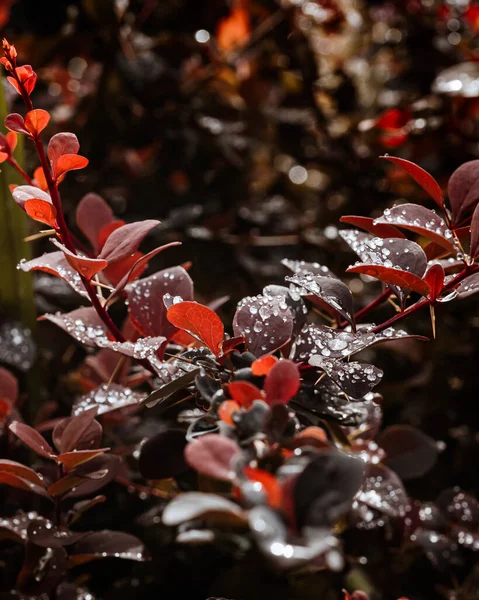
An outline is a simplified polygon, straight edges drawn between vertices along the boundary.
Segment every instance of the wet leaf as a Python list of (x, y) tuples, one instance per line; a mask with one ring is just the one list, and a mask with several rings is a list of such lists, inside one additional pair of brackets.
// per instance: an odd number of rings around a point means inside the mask
[(155, 336), (162, 335), (169, 339), (177, 329), (166, 319), (166, 308), (162, 300), (166, 293), (173, 297), (178, 296), (185, 300), (193, 300), (193, 283), (187, 272), (182, 267), (176, 266), (159, 272), (128, 285), (125, 289), (128, 297), (130, 318), (137, 330), (144, 335)]
[(426, 192), (436, 203), (441, 209), (444, 205), (444, 201), (441, 188), (435, 179), (426, 171), (414, 163), (397, 157), (387, 156), (382, 156), (387, 160), (406, 171)]
[(352, 225), (366, 231), (374, 236), (382, 238), (405, 238), (405, 235), (398, 229), (391, 225), (381, 223), (376, 225), (374, 218), (359, 216), (348, 216), (350, 215), (340, 217), (340, 222)]
[(167, 317), (170, 323), (176, 327), (187, 332), (209, 348), (217, 357), (220, 353), (224, 335), (224, 327), (220, 319), (212, 310), (196, 302), (184, 301), (170, 307), (167, 312)]
[(359, 273), (370, 276), (390, 285), (397, 286), (404, 290), (410, 290), (418, 293), (424, 296), (428, 296), (430, 291), (429, 285), (423, 280), (411, 273), (397, 269), (374, 265), (357, 263), (357, 264), (348, 268), (346, 272)]
[(83, 307), (68, 313), (45, 314), (40, 319), (47, 320), (53, 323), (70, 335), (79, 343), (91, 347), (97, 346), (99, 339), (107, 344), (108, 340), (106, 327), (93, 307)]
[(164, 384), (163, 386), (153, 392), (142, 401), (148, 408), (152, 408), (162, 401), (167, 399), (172, 394), (186, 387), (193, 382), (195, 378), (200, 371), (199, 367), (186, 372), (180, 370), (170, 363), (164, 363), (163, 365), (165, 370), (163, 378)]
[(337, 385), (350, 397), (356, 399), (361, 399), (371, 391), (375, 386), (379, 384), (383, 376), (383, 371), (372, 365), (366, 363), (352, 362), (344, 362), (337, 360), (331, 360), (318, 355), (311, 357), (309, 363), (314, 366), (323, 369), (334, 382)]
[[(479, 254), (479, 204), (474, 211), (472, 218), (471, 225), (471, 232), (470, 255), (473, 259), (477, 258)], [(479, 190), (478, 191), (478, 197), (479, 195)], [(479, 183), (477, 187), (479, 188)]]
[(19, 439), (36, 453), (45, 458), (53, 459), (55, 458), (55, 454), (53, 450), (40, 433), (26, 424), (18, 422), (15, 422), (10, 424), (9, 428)]
[(31, 521), (28, 527), (27, 534), (30, 541), (38, 546), (46, 548), (57, 548), (70, 545), (78, 541), (86, 535), (86, 533), (74, 532), (64, 527), (57, 527), (50, 521), (46, 519), (41, 518)]
[[(392, 518), (399, 518), (405, 516), (409, 504), (409, 500), (402, 483), (398, 476), (389, 468), (379, 465), (368, 464), (366, 468), (365, 478), (355, 498), (355, 502), (353, 508), (357, 511), (358, 505), (362, 504), (371, 509), (378, 512), (380, 516), (386, 516)], [(365, 529), (372, 528), (378, 524), (374, 522), (375, 516), (373, 512), (370, 517), (363, 513), (360, 515), (360, 527), (362, 522)], [(368, 519), (372, 524), (368, 525)]]
[(232, 473), (231, 461), (234, 457), (241, 453), (239, 446), (232, 440), (224, 436), (212, 434), (203, 436), (199, 439), (188, 444), (185, 449), (185, 458), (187, 463), (198, 472), (213, 478), (227, 481), (231, 481)]
[(2, 458), (0, 461), (0, 473), (12, 473), (16, 475), (26, 481), (28, 481), (40, 487), (46, 487), (42, 478), (37, 472), (32, 469), (17, 462)]
[(63, 252), (66, 260), (70, 265), (74, 269), (82, 276), (89, 280), (90, 280), (99, 272), (103, 270), (108, 266), (108, 262), (105, 260), (86, 257), (75, 254), (67, 249), (63, 244), (52, 238), (52, 243)]
[(466, 278), (460, 283), (456, 289), (458, 297), (463, 299), (472, 295), (479, 292), (479, 273), (476, 273)]
[(74, 468), (87, 462), (99, 455), (111, 449), (109, 448), (97, 448), (99, 449), (87, 450), (73, 450), (73, 451), (60, 454), (57, 457), (57, 461), (63, 464), (67, 471), (73, 470)]
[(244, 335), (248, 350), (257, 358), (271, 353), (285, 345), (291, 338), (293, 327), (293, 316), (284, 297), (257, 296), (244, 298), (239, 304), (233, 320), (233, 331), (236, 336)]
[(412, 204), (403, 204), (385, 210), (382, 216), (374, 220), (374, 224), (389, 224), (412, 231), (421, 235), (450, 251), (455, 253), (455, 247), (453, 241), (453, 235), (442, 218), (437, 215), (434, 211), (418, 205)]
[(86, 298), (88, 298), (88, 295), (77, 271), (67, 261), (63, 251), (47, 253), (39, 257), (28, 261), (22, 260), (19, 264), (19, 268), (25, 272), (34, 271), (42, 271), (51, 274), (60, 278), (67, 282), (76, 292)]
[(13, 472), (8, 472), (0, 469), (0, 485), (3, 484), (42, 496), (48, 498), (49, 498), (49, 494), (43, 485), (39, 485), (27, 479), (25, 479), (19, 475)]
[(294, 273), (311, 273), (323, 277), (330, 277), (337, 278), (328, 267), (320, 264), (316, 262), (313, 263), (304, 261), (296, 260), (284, 259), (280, 262)]
[(403, 479), (409, 479), (421, 477), (427, 473), (434, 465), (437, 459), (438, 451), (436, 444), (431, 438), (416, 428), (406, 425), (397, 425), (386, 428), (380, 435), (377, 441), (378, 445), (384, 449), (387, 455), (385, 464), (398, 474)]
[(145, 395), (141, 393), (133, 391), (129, 388), (114, 383), (109, 385), (104, 384), (76, 400), (72, 408), (72, 415), (78, 415), (94, 407), (98, 410), (97, 415), (101, 415), (128, 407), (139, 406)]
[(141, 562), (147, 560), (148, 554), (144, 545), (139, 539), (132, 535), (117, 531), (105, 530), (89, 533), (79, 541), (73, 545), (71, 549), (70, 560), (75, 565), (83, 564), (90, 561), (107, 557), (113, 557)]

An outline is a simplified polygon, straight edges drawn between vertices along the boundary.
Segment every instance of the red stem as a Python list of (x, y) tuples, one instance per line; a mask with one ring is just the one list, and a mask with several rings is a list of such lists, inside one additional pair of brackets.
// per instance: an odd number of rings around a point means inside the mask
[[(74, 254), (76, 254), (76, 250), (64, 216), (57, 184), (53, 177), (39, 133), (32, 136), (32, 138), (45, 178), (52, 201), (52, 203), (56, 210), (56, 218), (58, 225), (58, 234), (65, 247)], [(126, 339), (113, 321), (105, 308), (102, 304), (91, 282), (81, 275), (80, 276), (83, 284), (86, 290), (94, 308), (117, 342), (125, 342)], [(34, 109), (30, 98), (18, 76), (15, 69), (12, 72), (18, 84), (23, 99), (28, 112)], [(147, 359), (138, 360), (138, 362), (153, 374), (157, 374)]]
[(7, 161), (25, 180), (29, 185), (34, 185), (32, 180), (29, 176), (22, 168), (18, 163), (13, 157), (8, 157)]

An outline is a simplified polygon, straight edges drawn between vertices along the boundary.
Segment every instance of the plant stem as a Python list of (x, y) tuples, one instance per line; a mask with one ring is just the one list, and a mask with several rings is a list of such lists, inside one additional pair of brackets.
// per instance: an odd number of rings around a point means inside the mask
[(22, 176), (29, 185), (33, 185), (33, 181), (15, 159), (13, 156), (7, 159), (7, 162)]

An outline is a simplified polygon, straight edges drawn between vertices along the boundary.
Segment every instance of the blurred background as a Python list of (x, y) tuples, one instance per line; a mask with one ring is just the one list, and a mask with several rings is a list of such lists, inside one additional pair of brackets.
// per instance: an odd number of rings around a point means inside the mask
[[(31, 64), (40, 77), (32, 101), (53, 114), (47, 133), (73, 131), (81, 142), (81, 153), (91, 160), (87, 170), (70, 174), (61, 189), (67, 219), (74, 229), (74, 209), (83, 195), (92, 190), (105, 198), (121, 220), (161, 218), (155, 242), (180, 239), (184, 245), (159, 256), (150, 271), (190, 260), (199, 301), (231, 296), (220, 312), (228, 323), (238, 300), (284, 278), (283, 258), (313, 260), (329, 266), (339, 277), (354, 259), (337, 236), (339, 217), (349, 214), (374, 216), (396, 201), (419, 200), (432, 209), (432, 204), (408, 176), (378, 157), (386, 153), (402, 156), (430, 171), (445, 189), (449, 175), (463, 162), (479, 157), (479, 3), (464, 0), (189, 0), (0, 0), (0, 33), (16, 45), (20, 63)], [(433, 473), (408, 488), (411, 494), (428, 501), (442, 488), (457, 484), (477, 494), (478, 429), (476, 381), (479, 317), (474, 296), (450, 314), (446, 306), (438, 316), (438, 339), (435, 344), (399, 345), (375, 362), (386, 371), (384, 385), (386, 423), (411, 422), (448, 445)], [(7, 242), (0, 279), (0, 359), (21, 374), (35, 364), (41, 371), (47, 393), (61, 404), (68, 391), (68, 378), (61, 379), (83, 355), (62, 333), (43, 323), (32, 330), (35, 317), (11, 291), (26, 288), (28, 276), (13, 269), (27, 251), (37, 255), (48, 249), (48, 241), (40, 240), (29, 246)], [(37, 312), (74, 309), (79, 301), (62, 281), (43, 274), (33, 277)], [(23, 222), (4, 220), (0, 234), (6, 240), (30, 234)], [(367, 302), (378, 290), (358, 277), (348, 280), (353, 292)], [(9, 112), (24, 112), (13, 89), (5, 84), (3, 92)], [(407, 325), (410, 331), (430, 335), (429, 319), (420, 317)], [(31, 148), (24, 148), (24, 166), (31, 173), (37, 166)], [(2, 214), (10, 214), (13, 202), (2, 182)]]

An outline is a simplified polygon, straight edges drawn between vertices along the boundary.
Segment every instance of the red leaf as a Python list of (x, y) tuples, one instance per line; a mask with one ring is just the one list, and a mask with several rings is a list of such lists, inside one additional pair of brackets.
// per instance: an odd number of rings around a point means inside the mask
[(411, 273), (397, 269), (385, 267), (377, 265), (365, 264), (358, 264), (348, 268), (347, 272), (361, 273), (380, 280), (385, 283), (395, 285), (401, 288), (413, 291), (427, 297), (430, 291), (429, 286), (426, 282), (417, 276)]
[[(222, 354), (225, 355), (229, 353), (234, 351), (237, 347), (245, 342), (245, 341), (243, 336), (235, 336), (237, 337), (230, 338), (224, 341), (222, 345)], [(207, 307), (210, 308), (212, 307)]]
[(280, 360), (273, 366), (266, 377), (264, 384), (264, 390), (266, 394), (266, 401), (271, 406), (278, 404), (286, 404), (298, 392), (300, 385), (300, 377), (299, 370), (296, 364), (289, 360)]
[(58, 180), (68, 172), (72, 170), (77, 170), (85, 168), (89, 164), (88, 158), (74, 154), (64, 154), (58, 158), (53, 169), (54, 177)]
[[(16, 67), (15, 72), (18, 78), (22, 84), (28, 95), (30, 95), (34, 89), (37, 78), (37, 76), (30, 65), (24, 65), (22, 66)], [(8, 81), (12, 84), (19, 94), (21, 94), (20, 88), (17, 81), (14, 77), (7, 77)]]
[(266, 394), (254, 385), (246, 381), (233, 381), (226, 386), (230, 395), (236, 402), (246, 408), (250, 408), (255, 400), (264, 400)]
[(63, 252), (66, 259), (71, 266), (82, 276), (89, 280), (105, 268), (108, 264), (107, 260), (89, 258), (76, 255), (71, 252), (57, 240), (52, 240), (55, 246), (59, 248)]
[(271, 356), (266, 356), (261, 358), (254, 361), (251, 366), (252, 371), (253, 375), (258, 376), (263, 376), (268, 374), (271, 369), (278, 361), (277, 357)]
[(229, 15), (220, 21), (217, 30), (217, 42), (218, 46), (222, 51), (227, 52), (240, 45), (244, 44), (249, 40), (250, 32), (249, 12), (242, 6), (233, 7)]
[(5, 472), (12, 473), (20, 477), (24, 480), (28, 481), (37, 485), (41, 487), (45, 487), (43, 479), (32, 469), (14, 461), (6, 459), (0, 459), (0, 472)]
[(100, 251), (102, 250), (105, 243), (111, 234), (118, 229), (126, 224), (124, 220), (116, 219), (104, 226), (99, 232), (96, 240), (96, 244)]
[(441, 188), (435, 179), (426, 171), (414, 163), (401, 158), (388, 156), (384, 156), (382, 157), (405, 170), (433, 199), (440, 208), (444, 208), (444, 200)]
[(71, 470), (78, 466), (91, 460), (97, 456), (109, 450), (109, 448), (100, 448), (102, 449), (84, 450), (80, 450), (63, 453), (57, 456), (57, 460), (63, 464), (67, 469), (67, 470)]
[(386, 224), (375, 224), (373, 218), (360, 216), (351, 216), (347, 215), (340, 218), (340, 222), (349, 224), (369, 232), (378, 237), (385, 238), (393, 237), (401, 238), (405, 238), (405, 236), (400, 230), (393, 226)]
[(24, 119), (19, 113), (13, 113), (6, 116), (4, 123), (6, 128), (13, 132), (29, 135), (28, 131), (25, 127)]
[(9, 154), (12, 155), (17, 145), (17, 136), (15, 132), (8, 132), (5, 136), (6, 143), (9, 151)]
[(11, 372), (4, 368), (0, 366), (0, 398), (9, 400), (13, 403), (15, 403), (18, 397), (18, 380)]
[[(117, 285), (138, 261), (143, 256), (144, 256), (142, 252), (138, 251), (130, 256), (120, 261), (108, 265), (104, 272), (104, 275), (113, 286)], [(138, 275), (139, 277), (146, 268), (144, 264), (143, 269), (139, 270)]]
[(76, 222), (79, 228), (90, 242), (95, 250), (99, 251), (98, 237), (101, 230), (115, 219), (113, 212), (109, 205), (98, 195), (93, 193), (89, 193), (82, 198), (79, 203), (76, 210)]
[(113, 231), (106, 241), (99, 256), (111, 263), (122, 260), (137, 251), (140, 244), (149, 231), (158, 225), (160, 221), (151, 219), (125, 225)]
[(264, 470), (247, 466), (244, 471), (244, 473), (249, 480), (261, 483), (268, 500), (269, 505), (274, 508), (281, 508), (282, 504), (282, 489), (277, 479), (270, 473)]
[(415, 232), (453, 252), (455, 251), (452, 232), (448, 228), (444, 220), (433, 211), (419, 205), (409, 203), (400, 205), (385, 210), (383, 215), (375, 220), (375, 224), (389, 224)]
[(170, 323), (179, 328), (186, 331), (203, 343), (217, 356), (220, 354), (221, 346), (224, 335), (224, 328), (223, 324), (217, 315), (210, 309), (200, 304), (190, 301), (184, 301), (170, 307), (167, 312), (167, 318)]
[(52, 166), (56, 163), (59, 158), (64, 155), (74, 155), (78, 154), (80, 146), (76, 135), (68, 132), (62, 132), (56, 134), (50, 139), (47, 152)]
[(23, 442), (34, 451), (41, 456), (51, 459), (56, 458), (53, 450), (42, 436), (34, 429), (23, 423), (15, 422), (10, 424), (9, 429)]
[(231, 462), (233, 457), (241, 453), (241, 450), (235, 441), (222, 435), (212, 434), (208, 434), (200, 437), (197, 441), (190, 442), (185, 449), (185, 458), (188, 464), (198, 472), (213, 478), (227, 481), (231, 480)]
[(220, 419), (229, 425), (234, 426), (233, 415), (236, 411), (237, 413), (240, 409), (240, 405), (233, 400), (227, 400), (222, 402), (218, 410), (218, 415)]
[(425, 274), (423, 278), (425, 282), (429, 285), (430, 289), (429, 297), (434, 300), (439, 296), (442, 291), (444, 284), (445, 275), (444, 268), (439, 264), (432, 264), (428, 269)]
[(30, 199), (25, 202), (24, 207), (25, 212), (33, 219), (48, 225), (52, 228), (57, 229), (56, 214), (56, 210), (52, 203), (36, 198), (34, 199)]
[(46, 192), (48, 192), (48, 185), (46, 181), (45, 175), (43, 170), (42, 167), (37, 167), (34, 172), (34, 180), (37, 186), (42, 190)]
[(474, 260), (478, 256), (479, 252), (479, 203), (475, 209), (472, 217), (471, 226), (471, 238), (470, 251), (470, 255)]
[(50, 116), (48, 112), (42, 109), (35, 109), (30, 111), (25, 115), (24, 124), (26, 130), (33, 136), (38, 136), (47, 126), (50, 120)]

